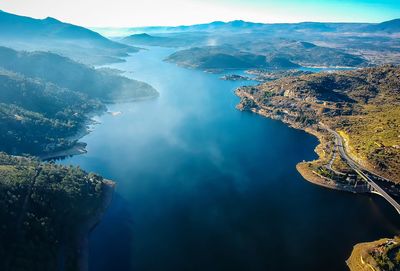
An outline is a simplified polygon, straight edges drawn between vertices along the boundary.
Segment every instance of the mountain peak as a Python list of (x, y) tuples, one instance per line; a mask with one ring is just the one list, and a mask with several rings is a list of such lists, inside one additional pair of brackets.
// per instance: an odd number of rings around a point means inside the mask
[(50, 22), (60, 23), (60, 21), (52, 17), (45, 17), (47, 18), (43, 19), (43, 21)]

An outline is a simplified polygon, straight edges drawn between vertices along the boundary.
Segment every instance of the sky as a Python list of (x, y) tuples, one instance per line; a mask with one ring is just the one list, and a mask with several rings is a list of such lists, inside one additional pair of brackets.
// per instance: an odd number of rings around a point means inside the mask
[(159, 26), (166, 25), (170, 26), (185, 25), (215, 21), (229, 21), (238, 19), (255, 22), (262, 22), (267, 23), (317, 21), (322, 22), (380, 22), (400, 17), (400, 0), (280, 0), (0, 0), (0, 9), (7, 12), (38, 18), (53, 17), (63, 21), (89, 27), (124, 27), (147, 26)]

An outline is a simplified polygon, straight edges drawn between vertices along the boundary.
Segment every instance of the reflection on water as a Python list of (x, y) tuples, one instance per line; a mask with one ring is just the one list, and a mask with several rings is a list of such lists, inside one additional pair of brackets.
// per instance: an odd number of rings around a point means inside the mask
[(151, 84), (162, 94), (158, 99), (135, 103), (111, 105), (109, 111), (122, 113), (115, 116), (107, 114), (100, 117), (101, 124), (95, 127), (95, 131), (82, 140), (88, 143), (88, 154), (65, 159), (62, 163), (79, 165), (84, 169), (97, 172), (117, 182), (116, 196), (102, 223), (96, 228), (91, 237), (90, 265), (92, 271), (113, 270), (185, 270), (346, 270), (345, 261), (355, 243), (393, 235), (399, 232), (400, 222), (397, 213), (379, 197), (367, 195), (356, 195), (329, 190), (315, 186), (303, 180), (294, 167), (299, 161), (314, 159), (317, 140), (304, 132), (292, 129), (279, 122), (248, 113), (239, 112), (235, 109), (238, 99), (232, 92), (242, 83), (219, 80), (220, 75), (208, 74), (198, 71), (184, 69), (161, 61), (173, 50), (153, 48), (134, 55), (125, 62), (112, 66), (127, 71), (127, 75)]

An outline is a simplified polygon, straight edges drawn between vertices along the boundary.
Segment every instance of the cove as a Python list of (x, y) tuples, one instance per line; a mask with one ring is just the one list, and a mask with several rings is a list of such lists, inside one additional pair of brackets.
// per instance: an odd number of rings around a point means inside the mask
[(94, 126), (94, 131), (81, 140), (87, 144), (88, 153), (66, 159), (59, 163), (77, 165), (88, 171), (94, 171), (118, 183), (113, 201), (103, 220), (91, 234), (89, 264), (92, 271), (119, 270), (155, 271), (220, 270), (347, 270), (345, 261), (356, 243), (399, 234), (400, 217), (383, 199), (373, 195), (358, 195), (330, 190), (313, 185), (304, 180), (294, 168), (299, 161), (316, 159), (314, 150), (318, 140), (305, 132), (289, 128), (285, 124), (253, 114), (240, 112), (234, 108), (240, 100), (233, 94), (236, 87), (250, 82), (232, 82), (220, 80), (221, 75), (209, 74), (200, 71), (184, 69), (162, 61), (174, 50), (153, 47), (128, 57), (126, 62), (110, 66), (125, 71), (127, 76), (150, 83), (161, 93), (158, 99), (109, 106), (109, 110), (123, 113), (116, 116), (106, 114), (98, 118), (101, 124)]

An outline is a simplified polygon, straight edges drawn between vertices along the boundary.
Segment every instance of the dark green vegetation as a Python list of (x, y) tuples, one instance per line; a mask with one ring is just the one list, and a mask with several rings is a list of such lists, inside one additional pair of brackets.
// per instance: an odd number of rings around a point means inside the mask
[(400, 182), (400, 67), (388, 65), (380, 67), (330, 73), (321, 73), (285, 78), (262, 84), (255, 87), (243, 87), (236, 92), (242, 99), (239, 107), (243, 109), (255, 110), (264, 115), (280, 119), (293, 125), (304, 129), (308, 128), (318, 130), (318, 123), (322, 122), (339, 131), (349, 144), (350, 154), (358, 161), (366, 167), (396, 182)]
[(105, 107), (99, 100), (91, 99), (86, 95), (43, 81), (39, 79), (34, 79), (2, 70), (0, 74), (0, 150), (12, 154), (18, 154), (27, 153), (35, 155), (47, 154), (56, 151), (70, 148), (75, 144), (78, 139), (73, 137), (79, 132), (85, 129), (89, 120), (88, 113), (105, 111)]
[(400, 237), (395, 237), (395, 238), (384, 243), (370, 250), (369, 252), (375, 261), (377, 266), (380, 270), (395, 271), (400, 270)]
[(148, 84), (117, 75), (113, 72), (106, 69), (95, 69), (62, 56), (56, 54), (45, 52), (20, 52), (4, 47), (0, 47), (0, 67), (29, 77), (40, 78), (46, 81), (51, 82), (59, 86), (83, 93), (92, 98), (97, 98), (103, 101), (110, 102), (131, 100), (150, 97), (157, 95), (157, 91)]
[[(60, 156), (70, 154), (72, 150), (85, 144), (76, 142), (86, 131), (92, 115), (103, 113), (106, 109), (105, 103), (129, 101), (158, 96), (157, 91), (148, 84), (123, 77), (119, 71), (105, 68), (97, 69), (81, 63), (97, 64), (116, 61), (132, 52), (137, 52), (136, 48), (111, 41), (94, 32), (84, 28), (64, 23), (51, 18), (40, 20), (8, 14), (0, 11), (0, 44), (29, 51), (20, 51), (0, 46), (0, 256), (1, 260), (0, 269), (5, 271), (24, 270), (80, 270), (80, 255), (85, 253), (82, 241), (100, 219), (111, 198), (113, 184), (94, 174), (89, 174), (76, 167), (65, 167), (49, 163), (42, 163), (34, 158), (24, 158), (20, 156), (8, 156), (27, 154), (42, 157)], [(44, 50), (53, 52), (41, 52), (35, 50)]]
[(85, 131), (91, 114), (106, 110), (104, 102), (111, 102), (126, 101), (157, 96), (157, 92), (148, 84), (122, 77), (107, 69), (97, 70), (52, 53), (38, 52), (29, 53), (25, 52), (18, 52), (8, 48), (0, 47), (0, 67), (4, 69), (0, 71), (0, 85), (1, 89), (0, 98), (0, 126), (1, 136), (0, 151), (5, 151), (11, 154), (18, 154), (27, 153), (35, 155), (47, 154), (69, 148), (75, 145), (79, 134)]
[(78, 235), (84, 230), (83, 225), (88, 224), (95, 214), (104, 211), (102, 205), (108, 184), (99, 175), (89, 174), (76, 167), (65, 167), (50, 163), (43, 164), (31, 158), (12, 157), (0, 152), (0, 258), (0, 270), (9, 271), (30, 270), (34, 271), (55, 270), (79, 270), (77, 263), (77, 249), (79, 245)]
[(14, 48), (18, 50), (26, 50), (33, 51), (38, 50), (55, 52), (85, 63), (94, 64), (100, 64), (121, 61), (121, 57), (127, 56), (128, 53), (137, 52), (138, 48), (133, 47), (111, 41), (97, 33), (82, 27), (62, 22), (50, 17), (42, 20), (16, 15), (0, 11), (0, 45)]
[(287, 59), (282, 57), (275, 57), (268, 58), (262, 55), (257, 55), (240, 51), (229, 46), (208, 46), (199, 48), (197, 47), (185, 50), (179, 51), (169, 56), (166, 61), (172, 62), (185, 67), (194, 68), (205, 70), (214, 70), (237, 69), (265, 68), (280, 69), (300, 67), (296, 64), (291, 62)]

